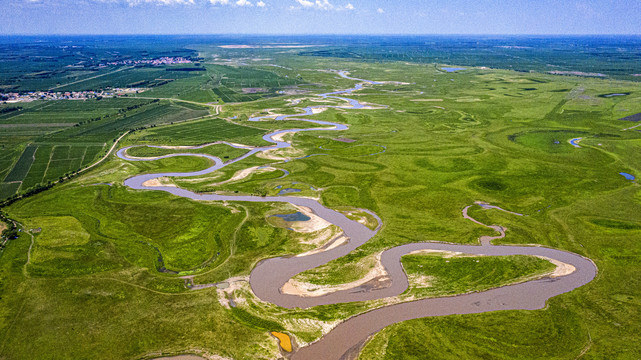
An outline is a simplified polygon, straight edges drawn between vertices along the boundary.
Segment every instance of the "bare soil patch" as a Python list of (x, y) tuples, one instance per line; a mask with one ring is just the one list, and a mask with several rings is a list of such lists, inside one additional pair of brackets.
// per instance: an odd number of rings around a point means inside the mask
[(556, 266), (555, 270), (551, 273), (548, 276), (552, 278), (564, 276), (568, 275), (576, 271), (575, 267), (569, 264), (553, 259), (546, 257), (540, 256), (536, 256), (542, 259), (550, 262)]
[(320, 285), (303, 282), (291, 279), (280, 289), (283, 294), (294, 295), (304, 297), (316, 297), (321, 296), (339, 291), (352, 289), (363, 286), (369, 289), (379, 288), (389, 286), (391, 281), (386, 271), (381, 262), (381, 253), (376, 255), (376, 261), (375, 265), (365, 276), (358, 280), (349, 283), (338, 285)]
[(245, 94), (249, 94), (262, 93), (267, 92), (267, 89), (263, 88), (242, 88), (242, 92)]
[(331, 223), (313, 213), (311, 209), (301, 206), (295, 206), (298, 210), (306, 216), (311, 219), (307, 221), (294, 222), (290, 225), (293, 230), (298, 232), (307, 233), (315, 232), (326, 228), (333, 224)]
[(176, 186), (170, 178), (164, 177), (160, 177), (162, 178), (157, 178), (145, 181), (142, 185), (146, 187), (176, 187)]

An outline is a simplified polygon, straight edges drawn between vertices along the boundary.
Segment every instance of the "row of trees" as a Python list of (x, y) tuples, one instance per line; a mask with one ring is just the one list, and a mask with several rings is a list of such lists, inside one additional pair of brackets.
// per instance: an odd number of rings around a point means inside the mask
[[(7, 107), (0, 109), (0, 114), (3, 114), (11, 112), (18, 111), (22, 110), (23, 108), (19, 106), (10, 106), (12, 107)], [(8, 97), (4, 96), (0, 96), (0, 101), (3, 101), (8, 100)]]

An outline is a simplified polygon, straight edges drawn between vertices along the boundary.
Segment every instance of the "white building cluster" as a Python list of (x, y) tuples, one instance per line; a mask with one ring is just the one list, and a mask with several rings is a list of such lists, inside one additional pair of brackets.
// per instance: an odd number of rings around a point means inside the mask
[(107, 98), (129, 94), (133, 94), (148, 90), (144, 88), (114, 88), (110, 89), (95, 91), (54, 92), (48, 91), (39, 91), (24, 93), (0, 93), (0, 103), (11, 103), (30, 102), (38, 100), (82, 100), (100, 98)]

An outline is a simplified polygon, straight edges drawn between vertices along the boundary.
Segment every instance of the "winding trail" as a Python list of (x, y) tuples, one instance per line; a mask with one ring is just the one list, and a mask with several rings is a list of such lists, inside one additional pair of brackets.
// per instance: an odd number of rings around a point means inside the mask
[[(125, 147), (116, 153), (124, 160), (141, 161), (177, 156), (199, 156), (211, 159), (215, 164), (208, 169), (187, 173), (166, 173), (138, 175), (125, 180), (124, 184), (133, 189), (163, 191), (179, 196), (196, 200), (275, 203), (281, 202), (310, 208), (316, 215), (341, 228), (350, 241), (338, 247), (304, 256), (271, 258), (259, 262), (250, 274), (250, 285), (256, 296), (262, 300), (287, 308), (306, 308), (321, 305), (380, 299), (400, 295), (409, 287), (408, 280), (400, 261), (402, 256), (420, 250), (459, 252), (464, 254), (493, 256), (528, 255), (541, 257), (569, 265), (575, 269), (571, 273), (459, 296), (425, 299), (382, 307), (351, 318), (341, 323), (318, 341), (295, 352), (291, 359), (340, 359), (356, 353), (369, 337), (389, 325), (399, 322), (423, 317), (478, 313), (503, 310), (533, 310), (543, 308), (549, 298), (568, 292), (589, 282), (596, 276), (597, 269), (592, 261), (574, 253), (539, 246), (492, 246), (491, 241), (505, 236), (504, 228), (496, 225), (490, 226), (480, 223), (467, 215), (468, 206), (463, 211), (463, 216), (472, 221), (495, 230), (501, 235), (494, 237), (481, 237), (481, 246), (451, 244), (439, 242), (427, 242), (402, 245), (384, 251), (381, 256), (381, 262), (391, 280), (389, 287), (373, 290), (361, 287), (338, 291), (321, 296), (311, 297), (284, 294), (280, 290), (288, 280), (301, 272), (318, 267), (348, 254), (375, 236), (382, 223), (378, 217), (379, 228), (372, 230), (336, 211), (325, 207), (315, 200), (288, 196), (272, 196), (266, 197), (202, 194), (175, 187), (162, 186), (154, 187), (143, 186), (146, 181), (161, 177), (187, 177), (207, 174), (260, 152), (289, 147), (290, 143), (280, 140), (280, 134), (306, 131), (329, 130), (344, 130), (349, 128), (343, 124), (307, 119), (296, 119), (330, 127), (318, 128), (281, 130), (265, 135), (264, 139), (274, 145), (257, 148), (223, 142), (227, 145), (249, 149), (248, 153), (224, 163), (218, 158), (210, 155), (183, 153), (143, 159), (128, 157)], [(364, 84), (377, 85), (381, 82), (353, 79), (361, 82), (351, 89), (317, 95), (323, 98), (339, 99), (350, 104), (345, 106), (332, 106), (324, 105), (304, 108), (304, 113), (297, 114), (251, 118), (250, 122), (265, 119), (283, 120), (314, 114), (314, 108), (333, 107), (348, 109), (365, 109), (369, 107), (355, 100), (337, 96), (362, 89)], [(352, 79), (344, 72), (338, 72), (341, 77)], [(480, 203), (485, 208), (500, 208)]]

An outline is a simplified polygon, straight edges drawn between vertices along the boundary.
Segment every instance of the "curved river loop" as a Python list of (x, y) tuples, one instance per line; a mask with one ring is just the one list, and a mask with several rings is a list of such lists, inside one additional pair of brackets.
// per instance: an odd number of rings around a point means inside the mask
[[(118, 150), (117, 156), (128, 161), (145, 161), (176, 156), (199, 156), (211, 159), (215, 164), (208, 169), (186, 173), (162, 173), (138, 175), (125, 180), (124, 184), (133, 189), (163, 191), (178, 196), (195, 200), (274, 203), (278, 202), (307, 207), (320, 217), (341, 228), (350, 241), (340, 246), (304, 256), (282, 257), (266, 259), (257, 264), (250, 274), (251, 290), (262, 300), (286, 308), (307, 308), (321, 305), (380, 299), (400, 295), (408, 288), (409, 283), (400, 261), (402, 256), (419, 251), (442, 251), (473, 255), (488, 256), (526, 255), (542, 257), (572, 270), (555, 277), (549, 277), (501, 287), (485, 291), (455, 296), (423, 299), (385, 306), (353, 317), (341, 323), (319, 340), (292, 353), (290, 359), (345, 359), (355, 355), (370, 336), (392, 324), (417, 318), (458, 314), (469, 314), (505, 310), (532, 310), (544, 308), (548, 299), (572, 290), (588, 283), (596, 276), (597, 268), (591, 260), (573, 253), (539, 246), (493, 246), (490, 241), (504, 236), (504, 229), (499, 226), (489, 226), (501, 234), (496, 237), (482, 237), (479, 246), (434, 242), (415, 243), (398, 246), (384, 251), (381, 256), (381, 262), (391, 281), (389, 287), (368, 291), (357, 288), (342, 290), (316, 297), (285, 294), (281, 290), (290, 279), (301, 272), (318, 267), (348, 254), (375, 236), (381, 226), (374, 231), (337, 211), (327, 208), (314, 199), (285, 196), (237, 196), (195, 193), (181, 188), (165, 186), (144, 186), (146, 181), (162, 177), (187, 177), (208, 174), (260, 152), (289, 147), (290, 143), (277, 139), (280, 134), (307, 131), (347, 130), (347, 125), (330, 122), (297, 118), (314, 114), (314, 108), (366, 109), (371, 108), (355, 100), (338, 96), (356, 91), (367, 85), (377, 85), (381, 82), (351, 78), (343, 70), (339, 74), (343, 78), (359, 81), (355, 88), (317, 95), (322, 98), (330, 98), (344, 101), (349, 105), (341, 106), (323, 105), (305, 108), (303, 113), (288, 115), (250, 118), (249, 121), (259, 121), (266, 118), (278, 120), (293, 119), (309, 122), (329, 127), (278, 130), (262, 137), (273, 145), (263, 147), (253, 147), (223, 142), (219, 142), (238, 148), (249, 149), (247, 153), (235, 159), (225, 162), (214, 156), (204, 154), (180, 153), (151, 158), (134, 158), (127, 155), (128, 147)], [(463, 217), (485, 226), (466, 215), (469, 206), (463, 209)], [(497, 208), (482, 203), (482, 207)]]

